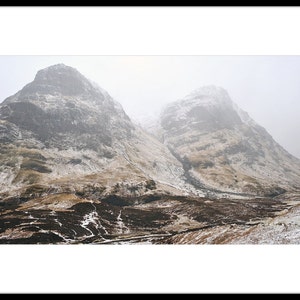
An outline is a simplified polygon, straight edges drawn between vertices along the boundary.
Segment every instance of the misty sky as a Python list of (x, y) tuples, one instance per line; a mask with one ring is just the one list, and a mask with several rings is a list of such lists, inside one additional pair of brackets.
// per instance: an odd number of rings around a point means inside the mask
[(180, 99), (195, 89), (205, 85), (213, 85), (221, 86), (227, 90), (233, 101), (250, 114), (253, 119), (268, 130), (275, 140), (291, 153), (300, 158), (300, 143), (298, 139), (300, 126), (300, 56), (0, 56), (0, 78), (1, 82), (0, 97), (0, 103), (7, 97), (15, 93), (32, 80), (38, 70), (54, 64), (61, 63), (74, 67), (88, 78), (96, 82), (122, 104), (129, 117), (139, 120), (142, 115), (158, 115), (162, 106), (169, 102)]

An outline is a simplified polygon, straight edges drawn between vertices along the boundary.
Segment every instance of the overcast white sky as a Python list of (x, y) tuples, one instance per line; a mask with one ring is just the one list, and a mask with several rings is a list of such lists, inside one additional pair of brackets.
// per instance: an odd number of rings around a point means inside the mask
[(64, 63), (78, 69), (83, 75), (96, 82), (122, 104), (129, 117), (137, 119), (140, 115), (157, 114), (164, 104), (182, 98), (193, 90), (202, 86), (212, 84), (224, 87), (229, 93), (233, 101), (250, 114), (253, 119), (266, 128), (273, 138), (292, 154), (300, 158), (300, 144), (299, 140), (300, 120), (300, 56), (0, 56), (0, 78), (1, 82), (0, 97), (0, 103), (7, 97), (15, 93), (32, 80), (39, 69), (58, 63)]

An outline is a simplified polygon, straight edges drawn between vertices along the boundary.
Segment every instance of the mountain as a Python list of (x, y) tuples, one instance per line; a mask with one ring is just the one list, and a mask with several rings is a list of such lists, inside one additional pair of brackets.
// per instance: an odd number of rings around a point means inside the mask
[[(297, 238), (297, 218), (299, 195), (299, 161), (290, 155), (274, 141), (270, 135), (233, 104), (226, 92), (222, 88), (208, 87), (201, 88), (182, 100), (172, 103), (162, 112), (160, 122), (148, 122), (151, 126), (151, 134), (132, 122), (123, 109), (107, 92), (86, 78), (75, 69), (62, 63), (38, 71), (33, 81), (14, 95), (0, 103), (0, 244), (73, 244), (84, 243), (107, 244), (141, 243), (162, 244), (179, 243), (258, 243), (260, 234), (264, 243), (283, 242), (294, 242)], [(287, 239), (285, 236), (285, 226), (289, 227)], [(280, 239), (276, 239), (276, 232), (280, 232)]]
[(183, 99), (169, 104), (163, 111), (161, 115), (161, 139), (184, 166), (186, 177), (196, 188), (207, 189), (208, 193), (218, 190), (228, 192), (272, 196), (280, 194), (287, 190), (299, 189), (300, 183), (300, 161), (291, 155), (278, 144), (265, 129), (252, 120), (249, 115), (234, 104), (227, 93), (223, 88), (212, 86), (205, 86), (191, 93)]
[(0, 159), (1, 163), (0, 170), (1, 177), (0, 188), (0, 194), (3, 198), (16, 195), (23, 197), (31, 194), (40, 195), (49, 191), (76, 191), (89, 190), (94, 185), (96, 190), (89, 193), (104, 194), (132, 194), (136, 195), (146, 193), (148, 183), (154, 181), (155, 187), (162, 192), (175, 190), (174, 186), (180, 186), (184, 189), (194, 189), (184, 182), (184, 172), (180, 163), (172, 155), (164, 145), (133, 124), (120, 105), (104, 90), (86, 78), (75, 69), (63, 64), (59, 64), (38, 71), (33, 81), (14, 95), (4, 100), (0, 105), (0, 134), (1, 150)]
[[(34, 81), (25, 86), (22, 90), (7, 99), (2, 103), (0, 113), (1, 119), (13, 124), (20, 128), (23, 134), (19, 139), (27, 139), (32, 138), (36, 139), (48, 147), (56, 147), (61, 150), (71, 147), (98, 150), (100, 145), (104, 148), (111, 146), (113, 138), (124, 138), (129, 137), (133, 128), (132, 124), (120, 105), (111, 98), (108, 93), (92, 83), (76, 70), (63, 64), (59, 64), (39, 71), (36, 75)], [(8, 137), (4, 135), (1, 141), (9, 140), (14, 142), (17, 137)]]

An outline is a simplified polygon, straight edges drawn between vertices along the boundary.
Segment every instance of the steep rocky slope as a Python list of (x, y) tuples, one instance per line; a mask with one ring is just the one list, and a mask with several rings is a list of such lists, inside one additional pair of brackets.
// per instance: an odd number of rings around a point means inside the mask
[(183, 99), (170, 104), (163, 111), (161, 117), (161, 139), (184, 166), (186, 175), (190, 183), (199, 188), (205, 188), (212, 193), (216, 190), (241, 193), (274, 196), (288, 190), (300, 189), (300, 161), (291, 155), (275, 142), (269, 133), (250, 118), (247, 113), (238, 108), (231, 100), (228, 94), (224, 89), (213, 86), (206, 86), (195, 91)]
[(18, 196), (22, 198), (34, 197), (49, 193), (69, 191), (82, 193), (87, 190), (99, 196), (113, 193), (117, 195), (138, 195), (157, 190), (162, 193), (175, 191), (179, 187), (178, 193), (185, 193), (193, 188), (184, 183), (183, 170), (181, 164), (174, 158), (166, 147), (143, 131), (135, 127), (118, 103), (105, 91), (88, 80), (75, 69), (64, 65), (60, 64), (39, 71), (34, 80), (14, 95), (6, 99), (0, 106), (0, 162), (0, 195), (2, 199), (13, 196)]

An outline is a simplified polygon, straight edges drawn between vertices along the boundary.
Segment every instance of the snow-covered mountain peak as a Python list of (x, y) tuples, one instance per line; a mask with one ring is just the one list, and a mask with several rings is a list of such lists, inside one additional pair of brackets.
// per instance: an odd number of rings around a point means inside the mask
[(35, 77), (34, 81), (45, 81), (51, 79), (56, 76), (63, 75), (66, 77), (74, 76), (81, 77), (83, 80), (84, 76), (74, 68), (66, 65), (62, 63), (59, 64), (56, 64), (45, 68), (38, 71)]
[(56, 64), (38, 71), (33, 81), (23, 87), (24, 88), (14, 95), (5, 99), (3, 103), (6, 104), (18, 102), (29, 102), (33, 103), (44, 110), (55, 109), (64, 109), (65, 106), (88, 106), (94, 110), (96, 106), (100, 109), (106, 108), (116, 110), (123, 116), (124, 112), (120, 104), (113, 99), (108, 93), (97, 84), (87, 78), (74, 68), (63, 64)]
[(185, 97), (183, 99), (184, 102), (188, 102), (191, 104), (212, 106), (219, 105), (232, 105), (232, 102), (227, 91), (223, 88), (212, 85), (207, 85), (209, 86), (204, 86), (199, 88), (195, 90)]
[(230, 98), (226, 90), (220, 87), (212, 86), (204, 86), (194, 91), (182, 99), (169, 104), (163, 111), (161, 117), (161, 124), (163, 128), (175, 128), (180, 124), (191, 129), (196, 128), (201, 131), (216, 130), (223, 128), (233, 128), (243, 122), (238, 111), (234, 108), (234, 104)]
[(22, 91), (23, 94), (29, 94), (33, 92), (53, 94), (59, 93), (59, 94), (72, 96), (79, 95), (86, 93), (91, 92), (94, 88), (90, 81), (79, 72), (75, 68), (67, 66), (63, 64), (57, 64), (38, 71), (33, 82), (24, 87)]
[(223, 88), (212, 86), (205, 86), (193, 92), (181, 100), (169, 104), (162, 113), (161, 118), (162, 135), (164, 143), (169, 146), (178, 158), (185, 164), (192, 181), (198, 182), (200, 187), (204, 183), (214, 188), (254, 193), (269, 193), (270, 188), (276, 195), (278, 186), (284, 187), (296, 184), (299, 179), (299, 161), (291, 156), (279, 145), (273, 139), (267, 131), (250, 118), (248, 114), (237, 106)]
[(180, 194), (184, 193), (203, 194), (185, 182), (183, 170), (181, 164), (162, 143), (133, 124), (119, 103), (113, 99), (110, 95), (96, 84), (86, 78), (75, 69), (64, 65), (60, 64), (39, 71), (34, 80), (14, 95), (6, 99), (0, 106), (0, 142), (2, 146), (0, 158), (0, 198), (3, 191), (8, 191), (12, 184), (15, 190), (25, 188), (31, 184), (40, 184), (53, 185), (60, 188), (66, 184), (74, 190), (79, 186), (86, 188), (97, 185), (103, 186), (105, 194), (116, 193), (120, 195), (137, 193), (137, 189), (151, 193), (152, 189), (144, 188), (148, 182), (157, 184), (157, 188), (163, 192), (173, 191)]
[(118, 139), (128, 137), (131, 133), (133, 126), (119, 103), (113, 100), (109, 94), (98, 86), (93, 83), (74, 68), (61, 64), (57, 64), (38, 71), (33, 81), (25, 86), (25, 87), (14, 95), (6, 99), (0, 107), (0, 119), (4, 119), (14, 124), (27, 131), (36, 138), (44, 143), (66, 148), (71, 146), (76, 148), (85, 147), (94, 148), (100, 145), (111, 145), (114, 139)]
[(236, 112), (242, 123), (255, 126), (257, 125), (255, 121), (250, 117), (248, 113), (243, 110), (235, 103), (231, 99), (228, 92), (224, 88), (213, 85), (207, 85), (209, 86), (204, 86), (197, 89), (192, 92), (181, 100), (181, 105), (186, 107), (188, 105), (191, 109), (196, 106), (201, 106), (209, 108), (209, 107), (214, 108), (212, 107), (219, 108), (226, 108)]

